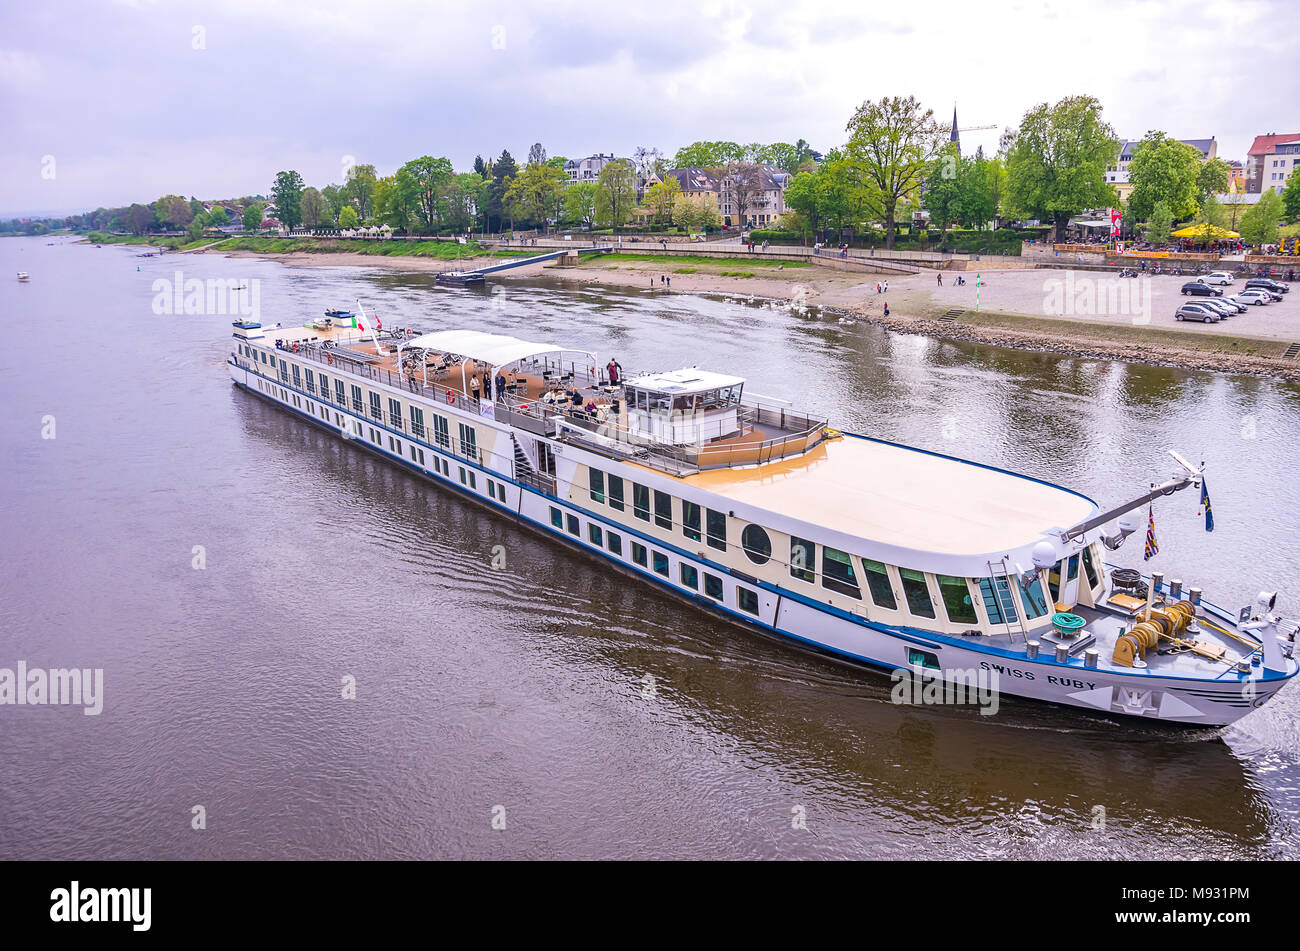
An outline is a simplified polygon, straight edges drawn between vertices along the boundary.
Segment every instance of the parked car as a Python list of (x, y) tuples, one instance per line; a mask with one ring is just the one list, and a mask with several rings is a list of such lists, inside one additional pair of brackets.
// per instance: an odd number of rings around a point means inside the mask
[(1215, 312), (1201, 302), (1181, 304), (1174, 313), (1177, 321), (1190, 320), (1198, 320), (1206, 323), (1217, 322), (1221, 319), (1219, 314)]
[(1253, 301), (1243, 298), (1242, 293), (1234, 295), (1225, 295), (1222, 300), (1236, 304), (1241, 312), (1245, 312), (1246, 309)]
[(1231, 317), (1245, 311), (1245, 307), (1241, 307), (1223, 298), (1217, 299), (1211, 298), (1202, 302), (1198, 302), (1215, 310), (1223, 317)]
[(1251, 278), (1246, 281), (1245, 288), (1262, 288), (1276, 294), (1284, 294), (1289, 292), (1290, 288), (1288, 284), (1267, 278)]
[(1217, 285), (1227, 285), (1233, 283), (1234, 279), (1234, 275), (1228, 272), (1222, 271), (1216, 271), (1208, 274), (1201, 278), (1205, 283)]
[(1260, 289), (1247, 289), (1235, 295), (1236, 299), (1256, 306), (1269, 304), (1274, 302), (1275, 296), (1268, 291), (1262, 288)]
[(1186, 282), (1181, 289), (1182, 295), (1205, 296), (1222, 296), (1223, 291), (1206, 283), (1202, 279)]

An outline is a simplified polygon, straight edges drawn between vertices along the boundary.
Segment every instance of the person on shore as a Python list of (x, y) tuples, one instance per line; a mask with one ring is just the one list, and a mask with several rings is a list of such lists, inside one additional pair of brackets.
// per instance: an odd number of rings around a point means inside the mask
[(942, 273), (936, 273), (937, 283), (938, 286), (942, 286)]
[(884, 303), (883, 314), (887, 318), (890, 314), (887, 299)]
[(666, 277), (666, 284), (669, 290), (671, 287), (671, 276)]
[(883, 292), (886, 293), (888, 292), (888, 282), (886, 279), (883, 283)]

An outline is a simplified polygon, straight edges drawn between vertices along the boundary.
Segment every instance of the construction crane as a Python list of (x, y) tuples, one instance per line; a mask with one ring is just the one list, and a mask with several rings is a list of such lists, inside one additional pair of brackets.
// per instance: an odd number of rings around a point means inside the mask
[(998, 124), (989, 124), (985, 125), (981, 125), (965, 127), (961, 127), (957, 130), (959, 133), (973, 131), (994, 129), (998, 128)]

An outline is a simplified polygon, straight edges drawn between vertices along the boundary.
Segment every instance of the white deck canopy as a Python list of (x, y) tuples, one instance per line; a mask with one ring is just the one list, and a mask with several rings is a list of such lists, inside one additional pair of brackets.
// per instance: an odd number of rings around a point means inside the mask
[(402, 348), (417, 348), (436, 351), (443, 354), (453, 354), (500, 367), (531, 357), (564, 353), (583, 354), (595, 361), (595, 355), (586, 351), (571, 349), (543, 343), (531, 342), (510, 336), (470, 330), (448, 330), (423, 334), (404, 343)]

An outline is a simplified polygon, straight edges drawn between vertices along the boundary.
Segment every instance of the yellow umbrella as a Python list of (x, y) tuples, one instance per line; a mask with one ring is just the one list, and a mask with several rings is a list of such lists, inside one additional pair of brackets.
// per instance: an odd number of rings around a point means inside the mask
[(1216, 226), (1200, 223), (1170, 233), (1174, 237), (1223, 239), (1240, 238), (1239, 233)]

